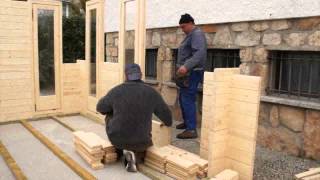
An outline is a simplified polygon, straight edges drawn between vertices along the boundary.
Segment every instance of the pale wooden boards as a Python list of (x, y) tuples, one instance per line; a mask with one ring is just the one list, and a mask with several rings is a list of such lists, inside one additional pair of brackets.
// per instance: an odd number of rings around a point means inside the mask
[(314, 168), (308, 169), (310, 170), (302, 173), (300, 173), (295, 175), (295, 178), (299, 180), (320, 180), (320, 167), (318, 168)]
[(201, 177), (206, 177), (208, 162), (197, 155), (191, 153), (179, 148), (175, 147), (171, 145), (166, 145), (168, 146), (158, 147), (154, 146), (148, 149), (146, 154), (145, 163), (147, 166), (162, 173), (165, 173), (170, 176), (176, 179), (182, 180), (189, 179), (195, 179), (196, 176)]
[(31, 117), (34, 111), (33, 94), (34, 87), (33, 86), (33, 72), (32, 68), (33, 64), (32, 51), (32, 8), (31, 3), (23, 1), (13, 1), (1, 0), (0, 5), (0, 50), (0, 122), (3, 122), (21, 119), (26, 119)]
[(113, 146), (110, 142), (103, 139), (94, 133), (90, 132), (77, 131), (73, 133), (74, 137), (74, 143), (76, 152), (90, 165), (92, 169), (96, 169), (95, 170), (104, 168), (104, 164), (106, 164), (114, 162), (117, 160), (117, 155)]
[(239, 172), (239, 180), (246, 179), (253, 179), (253, 173), (255, 150), (258, 121), (258, 116), (260, 100), (261, 85), (261, 81), (260, 77), (240, 75), (238, 68), (225, 68), (221, 69), (217, 68), (214, 73), (206, 71), (204, 80), (203, 103), (203, 114), (201, 135), (200, 152), (201, 157), (209, 160), (208, 176), (213, 177), (227, 168)]
[(217, 180), (238, 180), (239, 178), (239, 173), (235, 171), (228, 169), (225, 170), (216, 175), (214, 179)]
[(159, 147), (165, 146), (170, 144), (171, 140), (171, 129), (168, 127), (164, 125), (160, 122), (155, 120), (152, 120), (152, 137), (153, 145)]

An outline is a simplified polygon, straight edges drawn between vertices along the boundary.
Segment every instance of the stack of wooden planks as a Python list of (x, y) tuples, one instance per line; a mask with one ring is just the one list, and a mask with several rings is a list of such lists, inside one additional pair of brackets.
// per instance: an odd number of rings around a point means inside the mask
[(145, 164), (151, 168), (160, 172), (165, 173), (172, 177), (176, 179), (195, 179), (196, 176), (203, 178), (207, 176), (208, 161), (202, 159), (197, 155), (171, 145), (166, 145), (168, 146), (158, 147), (154, 146), (148, 149), (146, 155)]
[(117, 160), (117, 155), (115, 151), (115, 149), (109, 141), (103, 139), (94, 133), (90, 132), (77, 131), (73, 133), (74, 137), (74, 143), (76, 152), (90, 165), (92, 169), (96, 170), (104, 168), (104, 164), (106, 164), (114, 162)]
[(147, 150), (146, 155), (144, 162), (144, 164), (155, 170), (156, 170), (162, 173), (166, 173), (165, 169), (166, 161), (166, 157), (171, 153), (163, 150), (163, 149), (154, 146), (152, 147), (151, 147)]
[(167, 174), (172, 177), (179, 180), (192, 180), (196, 179), (196, 175), (199, 169), (199, 167), (194, 163), (193, 162), (183, 158), (183, 157), (175, 155), (170, 155), (167, 157), (166, 172)]
[(312, 168), (305, 172), (301, 173), (295, 175), (295, 178), (299, 180), (320, 180), (320, 167), (318, 168)]

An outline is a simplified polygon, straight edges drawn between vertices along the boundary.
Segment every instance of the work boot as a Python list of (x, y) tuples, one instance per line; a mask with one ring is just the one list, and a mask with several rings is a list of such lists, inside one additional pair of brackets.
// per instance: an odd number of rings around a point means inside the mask
[(125, 165), (127, 171), (130, 172), (137, 172), (136, 159), (134, 152), (126, 150), (123, 150)]
[(177, 138), (180, 139), (194, 139), (198, 137), (197, 132), (196, 130), (185, 130), (185, 131), (177, 135)]
[(176, 129), (186, 129), (186, 127), (185, 123), (181, 123), (182, 124), (178, 124), (176, 127)]

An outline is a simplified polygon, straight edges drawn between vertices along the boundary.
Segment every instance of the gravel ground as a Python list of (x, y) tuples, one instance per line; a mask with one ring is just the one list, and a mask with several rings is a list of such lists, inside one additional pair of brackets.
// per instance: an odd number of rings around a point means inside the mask
[[(254, 172), (254, 180), (292, 180), (294, 175), (298, 173), (306, 171), (310, 168), (315, 167), (320, 167), (320, 161), (315, 161), (313, 160), (300, 158), (288, 155), (284, 153), (279, 152), (270, 150), (259, 146), (257, 146), (256, 151), (255, 165)], [(173, 124), (172, 133), (172, 144), (176, 146), (187, 150), (193, 153), (199, 154), (200, 139), (188, 140), (181, 140), (176, 138), (176, 135), (183, 130), (177, 130), (174, 128), (179, 122), (175, 121)], [(200, 129), (198, 129), (198, 134), (200, 134)]]
[(320, 167), (320, 161), (317, 161), (291, 156), (284, 153), (274, 151), (261, 147), (257, 146), (256, 151), (256, 155), (254, 173), (254, 179), (259, 180), (292, 180), (294, 175), (308, 170), (309, 168), (316, 167)]

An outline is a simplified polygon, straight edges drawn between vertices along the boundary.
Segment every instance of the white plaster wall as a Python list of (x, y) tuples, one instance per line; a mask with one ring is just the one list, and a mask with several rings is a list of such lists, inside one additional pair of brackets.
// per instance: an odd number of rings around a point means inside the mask
[[(207, 24), (231, 22), (276, 19), (301, 17), (320, 16), (320, 0), (147, 0), (147, 28), (156, 28), (177, 26), (181, 14), (186, 13), (190, 13), (195, 19), (197, 24)], [(105, 32), (111, 32), (118, 31), (119, 27), (119, 0), (106, 0), (105, 7)], [(134, 13), (134, 8), (128, 6), (129, 15)], [(127, 28), (132, 30), (133, 24), (131, 19), (131, 25)]]

